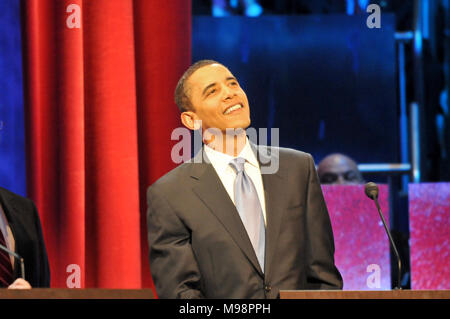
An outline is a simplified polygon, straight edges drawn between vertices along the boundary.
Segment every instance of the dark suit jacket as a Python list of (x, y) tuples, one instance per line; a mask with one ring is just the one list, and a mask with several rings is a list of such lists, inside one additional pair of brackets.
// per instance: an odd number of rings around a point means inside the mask
[[(179, 166), (154, 183), (147, 191), (148, 209), (148, 234), (150, 250), (150, 266), (157, 293), (160, 298), (277, 298), (281, 289), (341, 289), (343, 284), (341, 276), (334, 263), (334, 241), (329, 217), (311, 155), (290, 149), (279, 148), (279, 158), (272, 148), (252, 145), (262, 168), (269, 159), (262, 150), (273, 151), (269, 158), (279, 160), (279, 171), (274, 174), (262, 174), (265, 193), (267, 221), (266, 236), (265, 273), (263, 274), (243, 224), (234, 205), (211, 164), (187, 162)], [(200, 152), (194, 161), (199, 161)]]
[[(32, 287), (50, 287), (50, 273), (48, 259), (41, 228), (40, 220), (35, 205), (31, 200), (18, 195), (0, 187), (0, 201), (12, 232), (15, 242), (15, 252), (24, 259), (25, 269), (25, 279), (29, 282)], [(19, 260), (15, 260), (15, 278), (20, 278), (20, 265)]]

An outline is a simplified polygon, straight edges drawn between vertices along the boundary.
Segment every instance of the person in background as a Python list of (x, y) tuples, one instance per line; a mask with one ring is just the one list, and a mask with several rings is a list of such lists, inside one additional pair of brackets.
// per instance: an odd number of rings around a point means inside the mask
[(319, 163), (318, 168), (318, 173), (321, 184), (360, 184), (364, 183), (362, 175), (358, 168), (357, 164), (354, 160), (347, 156), (339, 153), (334, 153), (327, 156)]
[(0, 248), (0, 288), (19, 289), (30, 289), (33, 287), (50, 287), (50, 272), (48, 259), (42, 232), (39, 216), (36, 208), (33, 202), (29, 199), (16, 194), (4, 188), (0, 187), (0, 245), (23, 258), (25, 271), (25, 279), (21, 278), (21, 265), (19, 260), (4, 250)]

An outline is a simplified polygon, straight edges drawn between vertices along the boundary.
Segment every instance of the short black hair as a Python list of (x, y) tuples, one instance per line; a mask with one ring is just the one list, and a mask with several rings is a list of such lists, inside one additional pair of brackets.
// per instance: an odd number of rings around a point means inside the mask
[(186, 82), (191, 75), (197, 70), (205, 66), (213, 64), (218, 64), (223, 65), (217, 61), (205, 59), (196, 62), (189, 67), (184, 73), (179, 80), (176, 87), (174, 95), (175, 102), (181, 113), (189, 110), (193, 110), (193, 106), (187, 94), (186, 89)]

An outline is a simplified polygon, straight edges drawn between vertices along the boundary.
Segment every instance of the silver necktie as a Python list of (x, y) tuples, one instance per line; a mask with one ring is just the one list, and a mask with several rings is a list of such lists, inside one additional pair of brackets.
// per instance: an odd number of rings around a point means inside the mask
[(265, 240), (265, 229), (263, 213), (256, 189), (250, 177), (246, 173), (244, 169), (245, 159), (240, 157), (231, 161), (230, 165), (237, 173), (234, 185), (234, 189), (235, 205), (238, 211), (254, 249), (262, 270), (264, 273)]

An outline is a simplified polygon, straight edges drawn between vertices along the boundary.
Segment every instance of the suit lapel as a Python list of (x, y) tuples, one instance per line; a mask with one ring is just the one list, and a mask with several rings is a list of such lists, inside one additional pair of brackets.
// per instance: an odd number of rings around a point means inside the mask
[[(195, 158), (191, 174), (191, 177), (200, 181), (193, 189), (197, 195), (217, 218), (228, 232), (261, 276), (263, 276), (262, 271), (251, 243), (245, 228), (235, 207), (213, 167), (209, 162), (204, 152), (199, 152)], [(204, 159), (202, 163), (201, 159), (202, 154)]]
[[(20, 230), (22, 227), (20, 221), (18, 220), (19, 214), (14, 212), (18, 210), (11, 204), (11, 200), (8, 199), (9, 195), (5, 193), (0, 188), (0, 204), (1, 204), (7, 220), (13, 236), (15, 244), (14, 251), (16, 254), (19, 250), (19, 246), (21, 242)], [(14, 258), (14, 276), (16, 279), (19, 275), (20, 263), (18, 259)]]
[[(14, 208), (11, 204), (9, 200), (7, 200), (7, 194), (0, 190), (0, 202), (11, 230), (14, 238), (17, 238), (15, 231), (17, 222), (16, 219), (17, 214), (14, 214)], [(16, 250), (17, 252), (17, 248), (16, 246)]]
[[(279, 169), (274, 173), (266, 174), (262, 174), (265, 198), (267, 224), (266, 231), (265, 269), (266, 277), (270, 274), (273, 262), (273, 256), (276, 249), (277, 240), (279, 235), (283, 212), (282, 208), (285, 204), (282, 194), (286, 189), (286, 180), (284, 174)], [(251, 144), (252, 148), (257, 156), (261, 168), (261, 172), (264, 173), (264, 167), (269, 167), (274, 159), (279, 161), (277, 154), (268, 154), (267, 149), (263, 146), (258, 146)]]

